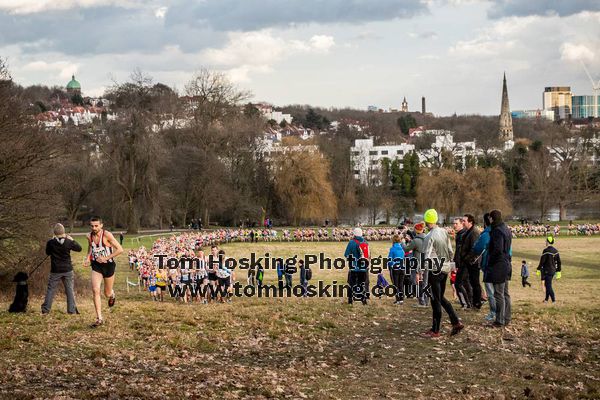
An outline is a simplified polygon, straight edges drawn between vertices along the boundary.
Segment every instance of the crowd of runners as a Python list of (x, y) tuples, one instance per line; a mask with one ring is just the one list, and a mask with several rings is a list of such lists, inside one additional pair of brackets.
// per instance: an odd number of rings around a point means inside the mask
[[(222, 263), (215, 263), (226, 255), (223, 249), (219, 249), (218, 244), (232, 239), (221, 232), (206, 233), (186, 233), (179, 235), (157, 239), (149, 251), (143, 246), (135, 251), (131, 250), (128, 254), (129, 267), (138, 273), (138, 285), (149, 292), (152, 299), (156, 301), (164, 301), (164, 297), (174, 297), (178, 300), (185, 303), (200, 302), (205, 304), (212, 301), (231, 302), (232, 285), (235, 279), (235, 270), (228, 268)], [(186, 258), (195, 260), (192, 265), (169, 264), (168, 258), (179, 260)], [(161, 266), (161, 260), (154, 255), (164, 255), (165, 264)], [(204, 245), (211, 251), (205, 254)]]
[[(344, 241), (352, 238), (352, 228), (341, 228), (335, 227), (330, 229), (326, 228), (316, 228), (278, 229), (268, 228), (261, 229), (243, 228), (229, 228), (210, 230), (206, 230), (195, 232), (196, 236), (204, 243), (254, 242), (265, 242), (280, 241), (289, 242), (293, 241), (302, 242), (325, 241)], [(403, 228), (383, 227), (364, 227), (365, 237), (372, 241), (385, 240), (389, 240), (395, 234), (400, 232)]]
[[(211, 243), (250, 242), (281, 242), (346, 241), (352, 238), (354, 229), (347, 227), (335, 227), (333, 228), (314, 228), (280, 229), (266, 228), (262, 229), (252, 228), (226, 228), (210, 230), (192, 231), (193, 236), (204, 244)], [(588, 236), (600, 234), (600, 223), (570, 224), (563, 228), (559, 225), (533, 223), (508, 225), (513, 238), (544, 237), (550, 234), (558, 237), (562, 234), (571, 235), (584, 235)], [(405, 229), (404, 225), (397, 227), (361, 227), (366, 241), (389, 241), (394, 235), (399, 234)], [(448, 225), (445, 229), (452, 234), (452, 226)]]
[(526, 224), (510, 225), (510, 228), (513, 238), (532, 237), (543, 237), (551, 234), (554, 236), (559, 236), (566, 231), (566, 236), (579, 235), (583, 235), (588, 236), (600, 234), (600, 223), (573, 224), (571, 221), (564, 229), (558, 224), (554, 225), (546, 224)]

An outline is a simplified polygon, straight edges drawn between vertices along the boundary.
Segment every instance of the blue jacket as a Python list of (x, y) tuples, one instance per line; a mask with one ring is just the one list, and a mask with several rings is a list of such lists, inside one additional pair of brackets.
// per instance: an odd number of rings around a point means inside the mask
[(485, 277), (486, 270), (488, 263), (488, 250), (490, 239), (490, 235), (491, 227), (489, 226), (483, 230), (478, 239), (475, 243), (473, 247), (472, 252), (477, 256), (481, 255), (481, 261), (480, 265)]
[(345, 251), (344, 255), (347, 259), (351, 254), (353, 257), (353, 264), (351, 267), (352, 270), (357, 271), (366, 271), (367, 267), (366, 263), (357, 263), (361, 256), (361, 252), (360, 251), (359, 246), (356, 242), (357, 239), (360, 244), (367, 241), (362, 237), (354, 237), (349, 241)]
[(388, 256), (389, 260), (387, 264), (388, 269), (392, 269), (392, 267), (398, 268), (402, 266), (405, 253), (403, 248), (400, 243), (394, 243), (390, 249)]

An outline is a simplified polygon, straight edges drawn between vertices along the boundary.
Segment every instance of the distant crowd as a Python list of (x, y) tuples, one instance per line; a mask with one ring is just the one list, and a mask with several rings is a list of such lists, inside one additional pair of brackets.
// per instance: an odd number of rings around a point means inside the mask
[[(528, 224), (510, 225), (509, 227), (514, 238), (527, 237), (543, 237), (552, 234), (558, 237), (561, 233), (561, 226), (557, 224), (553, 226), (548, 224), (545, 225), (537, 223), (539, 224)], [(575, 235), (584, 235), (588, 236), (600, 234), (600, 223), (595, 223), (577, 224), (569, 223), (566, 228), (566, 233), (568, 236)]]
[[(352, 228), (345, 228), (335, 227), (333, 228), (308, 228), (286, 229), (262, 228), (227, 228), (211, 230), (203, 230), (193, 234), (202, 245), (236, 242), (309, 242), (332, 241), (336, 242), (347, 241), (353, 237)], [(583, 235), (588, 236), (600, 234), (600, 223), (569, 224), (563, 229), (559, 224), (554, 225), (537, 223), (527, 223), (523, 224), (508, 225), (513, 238), (542, 237), (552, 234), (557, 237), (566, 232), (566, 236), (574, 236)], [(399, 234), (406, 228), (413, 226), (403, 226), (396, 227), (362, 227), (365, 239), (369, 241), (389, 241), (394, 235)], [(451, 233), (453, 228), (449, 226), (445, 228)]]

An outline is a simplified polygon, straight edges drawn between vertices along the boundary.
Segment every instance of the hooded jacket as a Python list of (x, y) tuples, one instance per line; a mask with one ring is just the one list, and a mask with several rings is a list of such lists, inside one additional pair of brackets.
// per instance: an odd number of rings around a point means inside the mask
[(349, 241), (345, 251), (344, 255), (347, 259), (351, 254), (353, 258), (352, 263), (350, 267), (352, 271), (367, 271), (367, 264), (364, 262), (358, 262), (361, 257), (361, 253), (358, 242), (362, 243), (367, 241), (361, 236), (355, 236)]
[(539, 265), (537, 269), (541, 271), (543, 277), (548, 276), (553, 276), (557, 272), (561, 272), (561, 262), (559, 253), (557, 249), (550, 245), (546, 248), (545, 248), (541, 256)]
[(509, 280), (512, 271), (511, 262), (511, 250), (512, 236), (510, 231), (504, 222), (492, 223), (492, 228), (490, 232), (490, 239), (488, 251), (488, 260), (487, 273), (483, 282), (492, 283), (503, 283)]

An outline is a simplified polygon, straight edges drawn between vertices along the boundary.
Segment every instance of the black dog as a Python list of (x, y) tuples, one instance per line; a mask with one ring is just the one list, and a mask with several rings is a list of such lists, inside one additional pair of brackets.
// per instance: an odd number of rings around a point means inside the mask
[(15, 297), (13, 302), (9, 308), (9, 312), (14, 313), (21, 312), (25, 312), (28, 304), (28, 274), (24, 272), (19, 272), (14, 276), (13, 282), (16, 282), (16, 292)]

